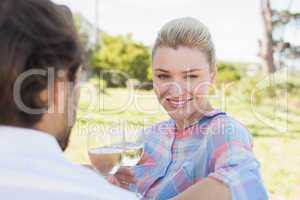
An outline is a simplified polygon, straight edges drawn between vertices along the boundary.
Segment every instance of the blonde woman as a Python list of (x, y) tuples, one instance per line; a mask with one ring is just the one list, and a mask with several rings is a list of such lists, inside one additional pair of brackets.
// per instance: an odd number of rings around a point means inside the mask
[(160, 103), (168, 113), (171, 119), (154, 125), (147, 130), (149, 137), (145, 146), (145, 151), (142, 161), (130, 171), (125, 168), (121, 169), (115, 176), (116, 180), (122, 187), (134, 190), (135, 185), (145, 199), (168, 199), (173, 198), (177, 200), (186, 199), (191, 200), (195, 199), (208, 200), (225, 200), (229, 199), (240, 200), (263, 200), (268, 198), (259, 171), (259, 164), (252, 151), (251, 136), (245, 127), (237, 121), (225, 113), (213, 108), (209, 102), (208, 93), (209, 88), (213, 83), (217, 72), (215, 50), (211, 36), (207, 28), (197, 20), (192, 18), (181, 18), (170, 21), (162, 27), (157, 37), (153, 50), (153, 80), (155, 92)]

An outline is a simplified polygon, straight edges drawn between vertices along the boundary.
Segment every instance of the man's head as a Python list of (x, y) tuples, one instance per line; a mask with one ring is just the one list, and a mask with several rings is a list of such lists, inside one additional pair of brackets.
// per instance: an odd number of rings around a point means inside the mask
[(57, 5), (48, 0), (1, 0), (0, 3), (0, 102), (0, 125), (7, 125), (38, 129), (50, 133), (56, 137), (63, 150), (67, 147), (70, 130), (73, 125), (76, 114), (75, 110), (79, 96), (75, 89), (75, 85), (79, 79), (80, 73), (80, 67), (82, 63), (82, 50), (75, 27), (73, 23), (72, 14), (66, 7)]

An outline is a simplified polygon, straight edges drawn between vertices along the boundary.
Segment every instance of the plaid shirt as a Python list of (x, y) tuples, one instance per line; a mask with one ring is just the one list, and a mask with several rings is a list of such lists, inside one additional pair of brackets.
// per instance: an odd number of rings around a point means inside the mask
[(259, 164), (252, 151), (252, 144), (250, 135), (247, 130), (241, 124), (224, 113), (216, 110), (207, 113), (196, 123), (180, 132), (175, 132), (175, 124), (174, 120), (170, 120), (157, 124), (146, 130), (149, 135), (144, 151), (143, 163), (134, 167), (134, 172), (138, 181), (137, 185), (129, 186), (133, 191), (136, 186), (138, 191), (143, 194), (145, 199), (169, 199), (179, 194), (192, 185), (208, 177), (221, 181), (229, 187), (233, 200), (263, 200), (268, 199), (266, 191), (263, 185), (259, 170)]

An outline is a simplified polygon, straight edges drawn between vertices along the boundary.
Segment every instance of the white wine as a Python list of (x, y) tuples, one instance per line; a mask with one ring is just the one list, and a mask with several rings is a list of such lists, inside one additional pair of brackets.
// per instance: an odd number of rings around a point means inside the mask
[(98, 148), (90, 149), (88, 153), (92, 164), (103, 176), (107, 176), (110, 175), (115, 174), (120, 167), (120, 166), (122, 159), (122, 149), (121, 149), (117, 147), (100, 147)]
[(135, 166), (140, 160), (142, 156), (143, 152), (144, 145), (143, 144), (127, 143), (124, 146), (124, 150), (122, 154), (122, 165), (125, 166)]

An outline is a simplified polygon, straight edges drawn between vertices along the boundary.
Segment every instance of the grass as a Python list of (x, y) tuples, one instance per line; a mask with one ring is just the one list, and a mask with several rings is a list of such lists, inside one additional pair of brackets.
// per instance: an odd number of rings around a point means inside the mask
[[(272, 200), (294, 200), (299, 199), (300, 195), (300, 119), (299, 109), (289, 108), (288, 119), (284, 110), (277, 109), (277, 104), (268, 103), (253, 107), (248, 103), (233, 96), (226, 98), (226, 103), (220, 101), (215, 99), (213, 103), (216, 107), (225, 111), (246, 125), (253, 136), (254, 144), (254, 151), (261, 164), (261, 170), (264, 181)], [(100, 131), (104, 128), (115, 127), (119, 126), (125, 122), (130, 126), (138, 128), (149, 125), (168, 118), (166, 114), (159, 105), (152, 91), (135, 91), (131, 92), (125, 89), (108, 89), (106, 93), (99, 96), (93, 93), (90, 96), (88, 91), (82, 91), (82, 95), (80, 103), (80, 109), (78, 115), (78, 120), (73, 130), (69, 147), (65, 154), (67, 158), (75, 162), (82, 163), (87, 163), (89, 162), (86, 150), (86, 137), (89, 132), (94, 131)], [(288, 129), (282, 129), (283, 127)]]

